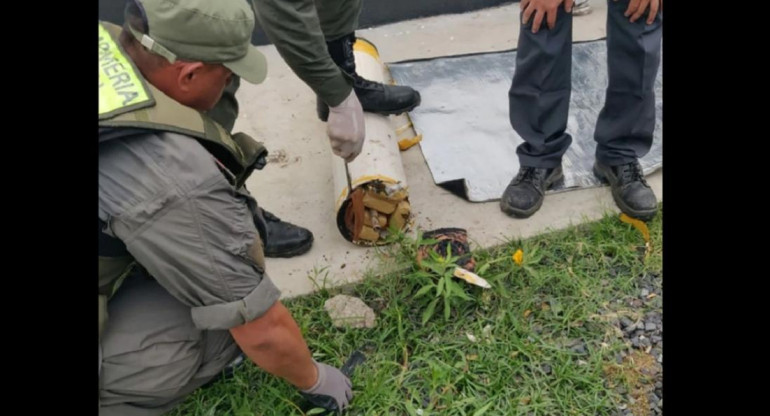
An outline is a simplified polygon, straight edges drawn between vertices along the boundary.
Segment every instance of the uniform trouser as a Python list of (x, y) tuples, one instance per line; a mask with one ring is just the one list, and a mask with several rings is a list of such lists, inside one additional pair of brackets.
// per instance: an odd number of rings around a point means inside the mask
[(362, 6), (362, 0), (315, 0), (316, 7), (324, 36), (327, 41), (332, 41), (354, 32), (358, 26), (358, 21)]
[[(326, 41), (332, 41), (354, 32), (358, 26), (358, 21), (362, 5), (362, 0), (315, 0), (317, 12)], [(240, 85), (240, 77), (233, 75), (232, 80), (225, 90), (222, 97), (215, 107), (207, 113), (211, 117), (229, 131), (232, 131), (239, 109), (235, 94)]]
[[(647, 154), (652, 144), (655, 121), (655, 105), (654, 84), (660, 62), (662, 31), (662, 12), (658, 13), (652, 25), (646, 25), (648, 12), (633, 24), (623, 15), (630, 0), (608, 0), (607, 26), (608, 82), (604, 106), (599, 115), (594, 135), (596, 143), (596, 159), (604, 164), (612, 166), (630, 163)], [(520, 165), (541, 168), (557, 167), (573, 139), (566, 131), (571, 91), (572, 17), (560, 5), (555, 27), (549, 30), (544, 19), (538, 34), (532, 34), (531, 26), (534, 14), (527, 25), (521, 24), (515, 70), (509, 94), (509, 116), (512, 127), (525, 141), (517, 149)]]
[(150, 416), (159, 415), (171, 409), (193, 391), (212, 379), (241, 353), (228, 330), (202, 331), (194, 327), (189, 308), (174, 298), (153, 279), (140, 274), (135, 274), (128, 278), (108, 304), (109, 320), (100, 344), (101, 360), (99, 398), (99, 416)]

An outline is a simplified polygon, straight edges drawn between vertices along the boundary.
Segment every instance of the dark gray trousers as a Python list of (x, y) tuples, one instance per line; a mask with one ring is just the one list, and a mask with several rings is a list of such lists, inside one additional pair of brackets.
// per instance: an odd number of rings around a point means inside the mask
[[(660, 63), (662, 31), (662, 12), (658, 13), (652, 25), (646, 25), (648, 12), (633, 24), (623, 15), (630, 0), (608, 1), (607, 29), (608, 71), (609, 81), (604, 106), (599, 115), (594, 136), (596, 143), (596, 159), (604, 164), (612, 166), (630, 163), (643, 156), (651, 149), (655, 121), (655, 107), (654, 84)], [(571, 91), (572, 17), (560, 5), (554, 29), (548, 30), (545, 20), (537, 34), (532, 34), (531, 27), (534, 15), (528, 25), (521, 24), (515, 70), (509, 94), (509, 115), (512, 128), (526, 141), (516, 148), (521, 166), (548, 168), (557, 167), (573, 139), (566, 131)]]

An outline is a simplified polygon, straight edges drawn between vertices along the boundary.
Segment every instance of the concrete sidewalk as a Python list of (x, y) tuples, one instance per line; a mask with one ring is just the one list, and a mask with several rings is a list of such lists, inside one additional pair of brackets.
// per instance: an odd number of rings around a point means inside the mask
[[(367, 269), (378, 262), (373, 250), (356, 246), (343, 239), (336, 227), (330, 150), (325, 124), (317, 119), (315, 112), (315, 96), (284, 63), (274, 46), (260, 46), (269, 63), (269, 73), (265, 83), (255, 86), (243, 82), (238, 94), (241, 112), (234, 131), (244, 131), (264, 141), (270, 152), (270, 162), (265, 169), (254, 174), (246, 185), (262, 206), (285, 220), (309, 228), (315, 235), (314, 247), (305, 255), (289, 259), (267, 259), (268, 272), (287, 298), (312, 292), (315, 288), (310, 277), (327, 278), (327, 286), (360, 280)], [(512, 219), (500, 211), (498, 202), (470, 203), (435, 185), (418, 145), (401, 153), (410, 191), (410, 199), (417, 227), (427, 230), (442, 227), (465, 227), (471, 239), (480, 247), (494, 246), (512, 238), (532, 236), (549, 230), (600, 218), (607, 211), (618, 212), (608, 187), (571, 191), (549, 195), (538, 213), (525, 220)], [(448, 15), (408, 21), (356, 32), (377, 46), (383, 62), (512, 49), (517, 45), (519, 25), (519, 2), (506, 6), (457, 15)], [(605, 0), (589, 0), (594, 13), (574, 18), (573, 41), (593, 40), (605, 37), (606, 5)], [(647, 178), (658, 197), (662, 201), (662, 169)]]

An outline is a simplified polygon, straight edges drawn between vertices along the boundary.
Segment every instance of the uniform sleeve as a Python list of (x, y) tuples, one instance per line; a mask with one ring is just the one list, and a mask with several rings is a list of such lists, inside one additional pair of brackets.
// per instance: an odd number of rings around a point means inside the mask
[(301, 79), (330, 106), (336, 106), (347, 97), (352, 89), (352, 79), (341, 71), (330, 57), (315, 6), (314, 0), (252, 0), (255, 12), (267, 36), (294, 73)]
[(140, 265), (177, 299), (189, 306), (196, 326), (201, 329), (227, 329), (244, 324), (259, 317), (279, 299), (280, 292), (265, 272), (262, 242), (257, 231), (249, 204), (257, 205), (251, 196), (234, 189), (217, 169), (213, 159), (197, 142), (188, 138), (179, 139), (166, 134), (165, 140), (145, 140), (144, 148), (134, 145), (109, 157), (100, 158), (100, 197), (111, 232), (123, 241), (127, 249)]

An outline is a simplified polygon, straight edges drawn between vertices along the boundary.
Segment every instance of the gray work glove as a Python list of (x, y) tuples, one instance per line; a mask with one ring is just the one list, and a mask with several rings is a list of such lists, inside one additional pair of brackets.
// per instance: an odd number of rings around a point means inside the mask
[(337, 106), (329, 108), (329, 114), (327, 124), (327, 133), (329, 137), (332, 149), (334, 154), (341, 157), (347, 162), (351, 162), (360, 154), (364, 141), (365, 133), (364, 116), (362, 108), (354, 90), (351, 90), (350, 95)]
[(349, 378), (342, 373), (339, 369), (313, 360), (318, 370), (318, 379), (315, 385), (309, 389), (300, 391), (303, 396), (314, 405), (332, 411), (341, 411), (346, 408), (353, 395), (352, 388), (352, 384)]

